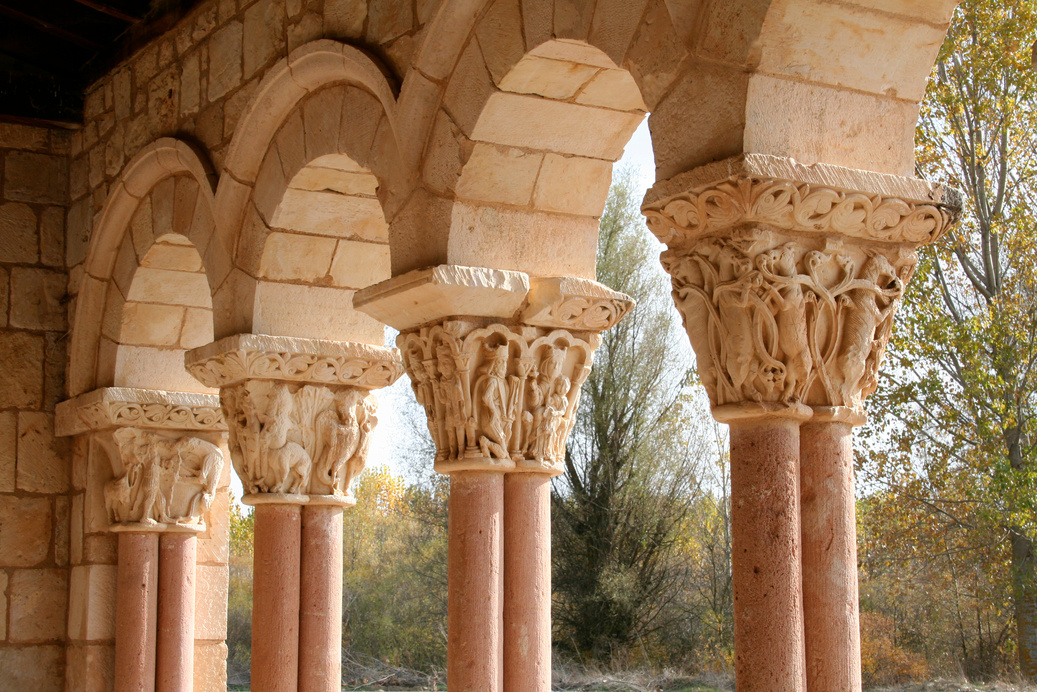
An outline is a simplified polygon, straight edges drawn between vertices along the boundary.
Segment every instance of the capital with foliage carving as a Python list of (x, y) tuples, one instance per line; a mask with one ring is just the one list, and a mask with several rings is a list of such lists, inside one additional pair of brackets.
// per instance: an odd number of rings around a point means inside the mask
[(250, 504), (265, 502), (317, 503), (351, 506), (355, 503), (350, 484), (365, 468), (371, 433), (377, 422), (373, 389), (389, 385), (404, 372), (398, 351), (363, 344), (239, 334), (187, 353), (186, 368), (205, 385), (220, 388), (220, 400), (228, 426), (232, 462), (247, 494), (243, 501)]
[(718, 419), (779, 412), (810, 416), (807, 408), (846, 411), (845, 420), (863, 420), (863, 400), (876, 389), (879, 369), (903, 293), (917, 263), (917, 247), (940, 238), (955, 222), (961, 205), (957, 191), (916, 180), (822, 165), (806, 166), (778, 157), (747, 155), (706, 166), (659, 183), (647, 195), (642, 209), (650, 229), (667, 247), (660, 260), (672, 279), (673, 297), (697, 357), (699, 373)]

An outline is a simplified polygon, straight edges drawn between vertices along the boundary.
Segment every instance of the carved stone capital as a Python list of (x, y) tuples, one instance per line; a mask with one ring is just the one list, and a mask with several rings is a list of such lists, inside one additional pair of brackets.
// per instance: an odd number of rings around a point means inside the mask
[(114, 387), (95, 390), (59, 404), (56, 413), (56, 434), (60, 436), (92, 433), (111, 461), (115, 478), (104, 487), (104, 497), (112, 531), (176, 531), (199, 532), (204, 530), (204, 515), (214, 499), (223, 469), (224, 455), (217, 443), (227, 429), (217, 396), (204, 394)]
[(593, 352), (601, 341), (598, 333), (613, 326), (634, 307), (633, 299), (591, 280), (571, 277), (531, 277), (521, 272), (475, 267), (444, 265), (405, 274), (357, 292), (354, 307), (400, 330), (397, 342), (417, 400), (425, 408), (429, 431), (437, 447), (436, 470), (445, 473), (470, 470), (523, 471), (555, 475), (563, 473), (566, 441), (573, 424), (581, 386), (590, 372)]
[(471, 319), (450, 321), (400, 334), (397, 340), (418, 401), (425, 408), (429, 431), (437, 447), (436, 470), (443, 473), (468, 470), (531, 471), (556, 475), (563, 472), (566, 440), (573, 424), (581, 386), (590, 372), (593, 352), (600, 342), (598, 334)]
[(370, 444), (370, 434), (377, 422), (375, 397), (365, 388), (347, 386), (333, 386), (271, 380), (250, 379), (221, 389), (221, 397), (229, 426), (231, 455), (235, 470), (243, 484), (248, 505), (264, 501), (256, 496), (278, 495), (275, 501), (294, 503), (314, 502), (318, 496), (332, 503), (350, 506), (356, 503), (349, 486), (364, 468)]
[(224, 463), (224, 456), (218, 445), (196, 436), (167, 430), (148, 429), (137, 427), (122, 427), (110, 432), (110, 444), (115, 450), (122, 472), (104, 486), (104, 497), (113, 531), (204, 531), (204, 513), (209, 509), (217, 491)]
[(188, 370), (205, 385), (220, 388), (220, 399), (228, 426), (232, 462), (247, 494), (243, 501), (250, 505), (265, 502), (355, 504), (349, 485), (365, 466), (372, 431), (377, 421), (375, 416), (376, 402), (370, 390), (390, 385), (404, 372), (398, 351), (362, 344), (255, 335), (236, 335), (188, 352), (185, 359)]
[[(917, 262), (916, 248), (939, 237), (953, 225), (961, 203), (955, 191), (916, 180), (820, 165), (808, 167), (782, 158), (748, 155), (703, 167), (656, 185), (646, 197), (644, 210), (650, 229), (668, 246), (660, 260), (672, 279), (674, 299), (697, 357), (699, 373), (718, 419), (728, 421), (771, 414), (808, 418), (812, 407), (821, 417), (858, 422), (863, 420), (862, 401), (877, 387), (877, 374), (903, 292)], [(866, 183), (872, 192), (860, 191)]]

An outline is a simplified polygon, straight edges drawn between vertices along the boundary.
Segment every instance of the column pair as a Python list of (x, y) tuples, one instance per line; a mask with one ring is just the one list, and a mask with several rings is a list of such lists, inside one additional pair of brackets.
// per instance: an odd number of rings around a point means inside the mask
[(649, 228), (668, 247), (660, 259), (673, 280), (673, 297), (684, 322), (716, 420), (730, 424), (736, 681), (739, 690), (849, 692), (861, 689), (853, 465), (851, 426), (864, 423), (862, 400), (876, 389), (879, 368), (904, 288), (917, 263), (917, 248), (938, 238), (953, 225), (961, 201), (956, 191), (917, 180), (761, 155), (745, 155), (696, 169), (654, 185), (642, 206)]
[(58, 414), (62, 434), (91, 434), (108, 455), (114, 478), (104, 486), (104, 501), (112, 532), (118, 533), (116, 591), (114, 685), (115, 692), (192, 692), (193, 678), (197, 535), (205, 530), (205, 515), (217, 494), (225, 459), (220, 445), (227, 434), (216, 396), (126, 388), (102, 388), (60, 404)]
[(564, 471), (566, 441), (573, 424), (581, 386), (590, 372), (593, 352), (600, 342), (599, 333), (617, 323), (634, 304), (629, 298), (592, 281), (572, 278), (534, 279), (521, 272), (443, 265), (406, 274), (360, 291), (353, 302), (356, 308), (400, 330), (397, 342), (418, 402), (425, 408), (429, 432), (436, 444), (435, 470), (450, 475), (448, 574), (448, 682), (452, 692), (549, 692), (551, 684), (550, 478)]
[(229, 337), (187, 353), (187, 369), (206, 386), (217, 388), (228, 428), (232, 462), (246, 492), (242, 501), (255, 507), (251, 679), (253, 692), (341, 692), (342, 529), (343, 509), (356, 503), (349, 486), (365, 465), (371, 433), (376, 423), (373, 389), (389, 385), (403, 372), (397, 351), (360, 344), (248, 334)]

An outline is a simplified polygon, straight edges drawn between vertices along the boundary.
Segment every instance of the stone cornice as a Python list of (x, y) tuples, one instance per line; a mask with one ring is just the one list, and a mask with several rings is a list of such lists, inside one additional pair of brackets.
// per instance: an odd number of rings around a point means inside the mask
[(341, 385), (372, 389), (390, 386), (404, 371), (397, 350), (351, 342), (342, 342), (250, 334), (238, 334), (187, 352), (184, 363), (194, 377), (210, 388), (225, 387), (248, 380), (266, 380), (331, 385)]
[(696, 238), (747, 224), (758, 224), (789, 232), (836, 234), (881, 243), (920, 245), (936, 240), (954, 225), (962, 203), (959, 191), (920, 180), (820, 164), (807, 166), (786, 158), (748, 154), (697, 168), (656, 184), (646, 195), (642, 207), (650, 230), (671, 249), (685, 246)]
[(55, 435), (70, 436), (92, 431), (124, 427), (131, 427), (177, 431), (225, 431), (226, 427), (218, 396), (208, 394), (164, 391), (136, 388), (110, 387), (97, 389), (61, 403), (56, 408)]
[(634, 305), (634, 301), (627, 296), (592, 280), (573, 277), (531, 277), (522, 272), (476, 267), (441, 265), (407, 273), (359, 291), (354, 299), (355, 308), (404, 333), (453, 318), (481, 318), (493, 321), (582, 332), (599, 332), (612, 328)]

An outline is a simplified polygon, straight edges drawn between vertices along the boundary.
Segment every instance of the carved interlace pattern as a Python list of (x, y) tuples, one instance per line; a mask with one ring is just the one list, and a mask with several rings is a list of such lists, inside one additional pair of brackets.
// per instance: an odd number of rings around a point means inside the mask
[(118, 451), (123, 473), (105, 485), (104, 493), (110, 522), (140, 524), (147, 526), (176, 525), (202, 528), (203, 516), (214, 499), (224, 464), (223, 452), (216, 445), (196, 437), (165, 431), (148, 430), (137, 427), (122, 427), (112, 433)]
[(79, 408), (76, 413), (83, 422), (91, 429), (99, 429), (114, 426), (136, 426), (152, 428), (164, 428), (172, 430), (218, 430), (224, 428), (223, 414), (219, 407), (213, 407), (166, 403), (145, 403), (130, 401), (117, 401), (101, 400)]
[(904, 250), (887, 254), (840, 246), (813, 248), (780, 233), (742, 231), (703, 239), (689, 249), (670, 249), (662, 254), (663, 264), (672, 277), (673, 296), (698, 359), (699, 373), (714, 406), (745, 402), (801, 403), (859, 409), (863, 399), (876, 389), (878, 368), (892, 329), (893, 318), (916, 261), (914, 251)]
[(268, 379), (356, 386), (370, 389), (388, 386), (402, 374), (401, 364), (396, 360), (307, 354), (257, 350), (233, 350), (205, 360), (189, 364), (187, 369), (200, 381), (208, 387), (220, 387), (247, 379)]
[(437, 447), (437, 468), (446, 471), (468, 468), (522, 468), (559, 472), (564, 464), (565, 443), (573, 423), (581, 386), (590, 373), (593, 352), (601, 340), (596, 334), (578, 336), (567, 330), (493, 324), (482, 327), (463, 321), (448, 321), (442, 324), (399, 335), (397, 341), (418, 402), (425, 408), (429, 430)]
[(935, 241), (955, 223), (952, 212), (942, 206), (815, 185), (761, 178), (740, 177), (726, 180), (698, 191), (679, 194), (643, 209), (649, 228), (662, 242), (671, 247), (685, 247), (697, 237), (738, 224), (751, 223), (766, 224), (776, 229), (837, 234), (882, 242), (921, 244)]
[(361, 388), (262, 380), (250, 380), (221, 390), (221, 400), (227, 417), (232, 461), (247, 493), (280, 493), (314, 495), (332, 495), (352, 499), (350, 484), (363, 470), (370, 445), (370, 434), (377, 422), (375, 415), (376, 403), (372, 394)]

